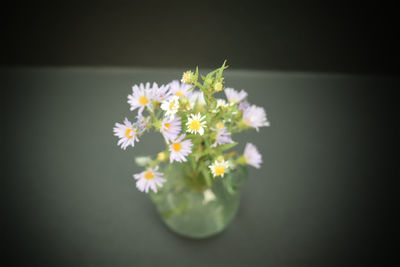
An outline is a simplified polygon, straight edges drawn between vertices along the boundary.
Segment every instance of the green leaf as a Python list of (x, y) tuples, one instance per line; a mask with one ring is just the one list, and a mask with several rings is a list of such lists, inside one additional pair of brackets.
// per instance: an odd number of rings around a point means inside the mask
[(215, 70), (209, 73), (208, 73), (206, 77), (210, 77), (216, 73), (219, 69), (219, 68)]
[(193, 90), (196, 86), (197, 85), (193, 85), (192, 87), (187, 90), (189, 91)]
[(239, 143), (235, 142), (234, 143), (230, 143), (222, 145), (223, 146), (218, 146), (217, 148), (221, 150), (219, 151), (224, 151), (234, 147)]
[(226, 64), (226, 60), (225, 60), (221, 68), (218, 69), (216, 75), (216, 80), (219, 81), (221, 79), (223, 71), (227, 68)]

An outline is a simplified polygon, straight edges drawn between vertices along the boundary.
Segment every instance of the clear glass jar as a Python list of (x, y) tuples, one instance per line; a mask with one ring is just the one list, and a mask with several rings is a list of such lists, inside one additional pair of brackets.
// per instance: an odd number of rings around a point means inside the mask
[(171, 230), (183, 236), (195, 238), (205, 238), (217, 234), (226, 228), (236, 214), (240, 200), (240, 186), (248, 177), (247, 168), (240, 166), (221, 177), (212, 178), (211, 183), (207, 185), (202, 174), (194, 175), (186, 170), (190, 169), (187, 162), (178, 164), (170, 165), (164, 171), (164, 177), (168, 180), (158, 193), (151, 193), (150, 195), (162, 219)]

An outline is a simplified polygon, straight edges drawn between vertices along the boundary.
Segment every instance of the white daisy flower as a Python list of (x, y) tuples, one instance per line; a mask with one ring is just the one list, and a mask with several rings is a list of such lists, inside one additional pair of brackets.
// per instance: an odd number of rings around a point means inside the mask
[(227, 88), (224, 90), (227, 98), (229, 102), (236, 103), (238, 103), (245, 99), (247, 96), (247, 92), (246, 92), (243, 90), (242, 90), (239, 92), (232, 88)]
[(258, 127), (268, 126), (271, 124), (267, 121), (266, 114), (264, 108), (255, 106), (256, 105), (251, 105), (243, 111), (243, 120), (245, 124), (251, 127), (255, 127), (258, 132)]
[(185, 109), (188, 110), (188, 111), (193, 109), (195, 102), (188, 100), (188, 101), (185, 106)]
[(217, 99), (217, 108), (219, 108), (223, 109), (229, 107), (227, 106), (232, 106), (235, 104), (232, 102), (227, 103), (224, 99)]
[(192, 92), (194, 91), (190, 92), (190, 93), (187, 98), (187, 102), (185, 106), (185, 109), (188, 110), (192, 110), (194, 107), (199, 96), (199, 92)]
[(210, 168), (212, 173), (214, 177), (219, 176), (223, 177), (224, 175), (227, 171), (229, 167), (229, 163), (227, 161), (223, 160), (221, 161), (215, 160), (215, 162), (211, 165), (209, 165), (209, 169)]
[(251, 143), (247, 143), (244, 152), (244, 157), (246, 161), (246, 163), (256, 168), (260, 168), (260, 164), (262, 163), (262, 156), (258, 151), (256, 147), (252, 144)]
[(170, 99), (163, 102), (162, 101), (161, 107), (165, 112), (166, 110), (165, 116), (170, 117), (170, 119), (174, 119), (175, 115), (179, 108), (179, 98), (178, 96), (174, 96), (170, 98)]
[(139, 142), (139, 140), (137, 136), (137, 130), (131, 122), (126, 118), (125, 117), (124, 124), (116, 123), (115, 122), (115, 126), (113, 129), (115, 137), (116, 135), (119, 139), (119, 140), (117, 144), (119, 146), (120, 144), (122, 149), (126, 150), (127, 147), (131, 145), (133, 148), (134, 146), (134, 141)]
[(176, 117), (172, 120), (167, 117), (162, 121), (162, 124), (160, 130), (160, 131), (165, 139), (165, 140), (167, 143), (171, 142), (176, 139), (179, 134), (181, 131), (181, 119), (180, 117)]
[(172, 95), (175, 95), (179, 97), (190, 97), (188, 96), (192, 93), (188, 90), (192, 87), (192, 85), (183, 83), (181, 83), (177, 80), (173, 80), (169, 85)]
[(152, 98), (156, 101), (161, 103), (170, 98), (172, 93), (171, 92), (169, 86), (170, 85), (162, 85), (159, 87), (156, 82), (153, 84), (152, 93)]
[(217, 99), (217, 108), (221, 108), (223, 109), (227, 107), (228, 106), (226, 101), (223, 99)]
[(217, 129), (212, 128), (212, 130), (217, 131), (216, 140), (214, 144), (212, 144), (212, 147), (216, 147), (217, 145), (221, 145), (229, 143), (233, 143), (233, 141), (231, 138), (231, 133), (229, 133), (226, 127), (223, 127), (218, 129), (218, 125), (217, 124)]
[(196, 102), (201, 105), (206, 105), (203, 92), (197, 91), (198, 90), (193, 90), (188, 97), (189, 101), (196, 103)]
[[(132, 88), (133, 92), (132, 95), (128, 95), (128, 103), (131, 105), (130, 110), (132, 111), (139, 108), (138, 113), (138, 115), (142, 113), (145, 107), (147, 107), (151, 112), (152, 108), (152, 102), (151, 104), (152, 95), (152, 91), (150, 87), (150, 83), (148, 81), (145, 86), (142, 82), (138, 85), (140, 86), (134, 85)], [(157, 84), (153, 83), (153, 87)]]
[(190, 114), (188, 117), (188, 122), (186, 123), (187, 127), (187, 132), (189, 132), (193, 134), (197, 134), (198, 133), (201, 135), (205, 134), (204, 133), (204, 128), (206, 128), (206, 121), (202, 121), (205, 119), (205, 116), (201, 116), (200, 112), (196, 115), (194, 114)]
[(151, 189), (156, 193), (157, 193), (157, 187), (161, 188), (166, 179), (163, 178), (163, 174), (159, 172), (157, 172), (158, 168), (158, 166), (153, 169), (152, 168), (148, 168), (147, 170), (142, 172), (138, 174), (134, 174), (133, 177), (137, 180), (136, 185), (137, 188), (142, 192), (148, 193), (150, 188)]
[(185, 137), (187, 135), (183, 134), (180, 137), (175, 140), (169, 145), (170, 156), (170, 160), (171, 164), (174, 161), (181, 162), (185, 162), (187, 161), (186, 156), (188, 156), (192, 151), (192, 147), (193, 145), (191, 140), (190, 139), (182, 141)]

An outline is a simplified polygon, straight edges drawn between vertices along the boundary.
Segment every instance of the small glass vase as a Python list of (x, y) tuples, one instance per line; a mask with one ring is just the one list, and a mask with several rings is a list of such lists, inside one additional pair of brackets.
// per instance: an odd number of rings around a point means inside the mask
[(190, 168), (188, 163), (177, 163), (179, 164), (169, 165), (164, 171), (164, 177), (168, 180), (157, 193), (151, 193), (150, 196), (158, 211), (162, 219), (171, 230), (185, 237), (198, 238), (204, 238), (209, 237), (218, 233), (225, 229), (235, 216), (237, 212), (240, 200), (240, 185), (246, 180), (248, 175), (246, 167), (239, 166), (227, 173), (222, 177), (211, 178), (211, 182), (206, 183), (206, 179), (201, 174), (193, 175), (193, 173), (186, 171)]

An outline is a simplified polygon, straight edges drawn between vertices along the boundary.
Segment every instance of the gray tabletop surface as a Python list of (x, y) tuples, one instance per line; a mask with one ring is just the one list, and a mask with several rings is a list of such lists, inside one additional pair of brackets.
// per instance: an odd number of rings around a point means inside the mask
[(2, 186), (6, 219), (2, 223), (2, 252), (16, 265), (35, 266), (307, 266), (347, 266), (361, 265), (375, 260), (374, 255), (386, 234), (386, 222), (379, 216), (382, 185), (378, 180), (387, 174), (384, 167), (375, 163), (385, 161), (387, 138), (381, 132), (388, 129), (381, 117), (391, 110), (383, 104), (390, 98), (383, 93), (394, 86), (391, 77), (351, 76), (332, 74), (227, 70), (225, 77), (227, 86), (248, 91), (250, 103), (265, 107), (271, 126), (233, 136), (240, 143), (239, 150), (249, 141), (258, 147), (263, 156), (262, 169), (250, 168), (248, 180), (242, 190), (241, 204), (236, 218), (223, 233), (205, 240), (193, 240), (174, 235), (162, 222), (148, 196), (136, 189), (132, 174), (142, 171), (134, 162), (134, 156), (155, 154), (163, 148), (162, 136), (158, 133), (144, 135), (137, 145), (124, 151), (117, 146), (117, 140), (112, 131), (115, 122), (121, 122), (125, 116), (134, 119), (126, 101), (132, 85), (140, 82), (155, 81), (161, 84), (180, 78), (182, 70), (124, 68), (12, 68), (1, 70), (2, 94)]

